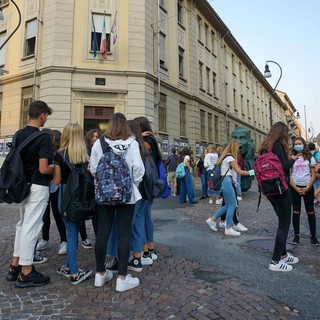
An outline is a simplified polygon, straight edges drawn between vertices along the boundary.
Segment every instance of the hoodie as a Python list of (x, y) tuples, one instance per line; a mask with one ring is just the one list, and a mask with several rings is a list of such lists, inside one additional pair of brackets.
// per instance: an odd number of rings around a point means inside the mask
[[(125, 158), (130, 170), (131, 178), (133, 182), (133, 190), (131, 200), (127, 204), (133, 204), (142, 198), (138, 189), (139, 184), (142, 180), (145, 171), (143, 162), (140, 155), (139, 144), (135, 139), (136, 138), (132, 136), (125, 140), (110, 140), (105, 137), (105, 140), (116, 154), (121, 155), (125, 153)], [(103, 153), (99, 138), (94, 144), (91, 151), (90, 162), (90, 170), (93, 176), (94, 176), (97, 167), (101, 157), (102, 157)]]

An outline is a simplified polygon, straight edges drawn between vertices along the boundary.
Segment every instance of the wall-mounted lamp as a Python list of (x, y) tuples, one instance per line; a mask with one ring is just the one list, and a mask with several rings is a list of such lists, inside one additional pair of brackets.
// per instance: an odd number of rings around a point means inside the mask
[(300, 115), (298, 111), (297, 110), (295, 117), (296, 119), (300, 119)]
[(0, 21), (4, 20), (4, 16), (3, 13), (2, 8), (0, 8)]

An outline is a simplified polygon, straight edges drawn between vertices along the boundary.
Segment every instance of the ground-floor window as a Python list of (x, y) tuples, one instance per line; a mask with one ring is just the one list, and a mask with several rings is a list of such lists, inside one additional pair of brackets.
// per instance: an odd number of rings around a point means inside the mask
[(114, 113), (114, 108), (112, 107), (102, 106), (96, 107), (98, 106), (85, 106), (84, 109), (84, 131), (85, 133), (89, 131), (91, 129), (97, 129), (102, 133), (107, 129), (109, 121), (111, 117)]

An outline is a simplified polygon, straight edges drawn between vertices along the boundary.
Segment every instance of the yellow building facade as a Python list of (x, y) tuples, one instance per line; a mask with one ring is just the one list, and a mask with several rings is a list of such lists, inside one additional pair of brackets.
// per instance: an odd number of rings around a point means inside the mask
[[(94, 127), (104, 131), (113, 112), (122, 112), (130, 119), (139, 116), (147, 116), (165, 155), (172, 146), (181, 147), (188, 144), (199, 155), (201, 147), (210, 143), (221, 144), (227, 141), (235, 127), (246, 127), (258, 146), (270, 127), (269, 98), (272, 92), (272, 88), (220, 18), (206, 0), (14, 0), (21, 13), (21, 24), (0, 52), (0, 105), (1, 115), (0, 134), (1, 138), (9, 137), (27, 123), (27, 108), (32, 99), (42, 99), (55, 110), (45, 126), (61, 130), (67, 122), (80, 122), (86, 131)], [(11, 0), (1, 2), (4, 19), (0, 21), (0, 44), (8, 38), (19, 23), (18, 11)], [(273, 121), (286, 120), (284, 103), (276, 93), (272, 99)], [(107, 42), (106, 59), (99, 53), (104, 21), (106, 26)]]

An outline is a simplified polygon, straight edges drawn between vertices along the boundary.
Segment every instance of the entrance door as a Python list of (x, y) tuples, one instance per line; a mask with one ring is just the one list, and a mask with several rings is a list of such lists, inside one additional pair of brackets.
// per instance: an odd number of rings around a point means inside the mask
[(98, 106), (100, 107), (90, 106), (84, 106), (84, 133), (88, 132), (91, 129), (98, 129), (102, 134), (107, 129), (109, 121), (111, 117), (114, 113), (114, 108), (112, 107), (104, 107)]

